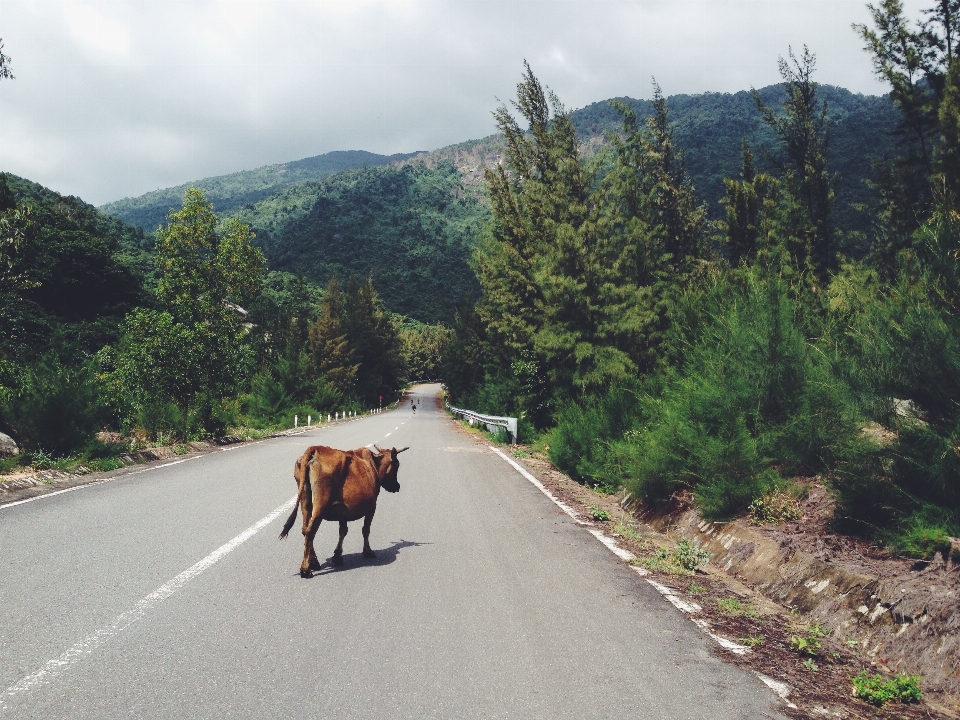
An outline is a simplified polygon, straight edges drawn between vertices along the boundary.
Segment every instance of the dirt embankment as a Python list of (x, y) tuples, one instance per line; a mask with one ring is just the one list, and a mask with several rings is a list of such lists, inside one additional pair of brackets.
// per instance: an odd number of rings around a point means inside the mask
[(858, 539), (832, 534), (827, 527), (833, 506), (824, 487), (814, 484), (800, 506), (803, 514), (800, 521), (759, 528), (742, 519), (727, 523), (706, 523), (693, 508), (680, 503), (658, 512), (638, 508), (638, 517), (656, 529), (687, 537), (712, 553), (711, 563), (733, 577), (746, 582), (770, 599), (832, 630), (833, 640), (857, 647), (881, 670), (923, 675), (926, 690), (960, 698), (960, 554), (937, 555), (932, 562), (918, 562), (892, 556), (889, 552)]

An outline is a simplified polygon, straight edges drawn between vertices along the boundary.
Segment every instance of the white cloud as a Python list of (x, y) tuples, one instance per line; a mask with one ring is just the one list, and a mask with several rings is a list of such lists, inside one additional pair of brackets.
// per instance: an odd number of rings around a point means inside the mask
[(129, 59), (132, 43), (131, 35), (124, 23), (116, 17), (105, 12), (95, 5), (74, 0), (69, 0), (63, 3), (63, 18), (68, 33), (84, 53), (101, 62), (121, 61)]
[[(432, 148), (493, 133), (490, 111), (512, 97), (525, 59), (568, 108), (617, 96), (649, 97), (653, 75), (666, 93), (731, 92), (778, 82), (777, 57), (806, 43), (818, 56), (817, 80), (868, 93), (884, 91), (849, 24), (869, 19), (862, 0), (263, 0), (1, 0), (0, 29), (18, 79), (0, 83), (0, 168), (97, 203), (203, 177), (348, 148), (387, 153)], [(907, 0), (907, 13), (916, 18), (930, 0)]]

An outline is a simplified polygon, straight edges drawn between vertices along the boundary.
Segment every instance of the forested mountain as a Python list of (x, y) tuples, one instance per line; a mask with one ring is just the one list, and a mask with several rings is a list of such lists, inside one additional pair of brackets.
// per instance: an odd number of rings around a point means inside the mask
[(478, 289), (469, 262), (479, 227), (489, 214), (485, 206), (463, 187), (460, 174), (453, 166), (443, 162), (432, 168), (421, 163), (343, 172), (318, 182), (297, 186), (249, 208), (241, 208), (237, 216), (253, 228), (272, 268), (297, 273), (322, 283), (333, 277), (372, 276), (379, 295), (390, 310), (426, 322), (451, 321), (460, 297)]
[[(295, 162), (198, 181), (219, 213), (240, 218), (252, 226), (272, 268), (302, 274), (321, 285), (335, 275), (373, 275), (376, 288), (389, 309), (427, 322), (450, 321), (459, 298), (477, 287), (468, 263), (479, 229), (490, 213), (482, 186), (483, 171), (503, 159), (503, 140), (496, 135), (424, 153), (384, 156), (359, 151), (335, 152)], [(776, 138), (758, 110), (750, 91), (731, 94), (674, 95), (666, 100), (677, 146), (685, 152), (686, 169), (710, 220), (723, 216), (724, 177), (738, 178), (741, 167), (741, 140), (746, 139), (755, 150), (758, 170), (777, 171)], [(876, 205), (877, 197), (865, 181), (872, 176), (871, 158), (891, 156), (896, 151), (892, 135), (897, 113), (887, 97), (857, 95), (841, 88), (820, 85), (817, 94), (828, 103), (829, 171), (837, 174), (834, 221), (838, 229), (862, 233), (848, 238), (846, 249), (860, 255), (871, 226), (870, 214), (859, 209)], [(179, 207), (186, 185), (104, 205), (102, 210), (151, 231), (164, 221), (169, 207)], [(571, 118), (586, 156), (608, 145), (610, 134), (620, 131), (620, 116), (607, 100), (573, 111)], [(759, 89), (759, 97), (770, 107), (779, 108), (785, 95), (782, 84)], [(642, 119), (654, 112), (651, 101), (620, 97)]]
[(152, 258), (143, 248), (146, 241), (142, 230), (101, 212), (78, 198), (62, 196), (36, 183), (6, 173), (2, 177), (10, 202), (30, 204), (29, 223), (22, 242), (7, 272), (7, 281), (0, 284), (0, 358), (4, 351), (14, 358), (22, 359), (42, 353), (55, 346), (68, 345), (78, 352), (92, 352), (115, 339), (118, 322), (132, 307), (145, 301), (144, 279), (152, 272)]
[[(741, 139), (747, 139), (756, 153), (758, 170), (771, 170), (781, 159), (773, 149), (779, 146), (774, 132), (764, 121), (750, 92), (742, 91), (734, 94), (708, 93), (696, 95), (674, 95), (666, 99), (676, 143), (685, 152), (687, 172), (707, 210), (708, 218), (715, 219), (724, 214), (719, 200), (725, 195), (723, 177), (737, 178), (741, 167)], [(887, 96), (864, 96), (835, 86), (818, 85), (817, 96), (826, 102), (829, 133), (828, 163), (831, 172), (837, 173), (835, 222), (841, 229), (869, 231), (868, 213), (856, 210), (854, 206), (874, 203), (874, 195), (864, 181), (872, 177), (871, 158), (889, 158), (897, 152), (892, 132), (898, 121), (897, 110)], [(580, 141), (588, 145), (607, 133), (619, 131), (622, 120), (608, 100), (589, 105), (571, 113)], [(767, 106), (779, 109), (784, 99), (784, 87), (778, 84), (760, 89), (757, 93)], [(652, 101), (618, 98), (634, 109), (641, 118), (653, 114)]]
[(245, 204), (254, 203), (291, 185), (321, 178), (345, 170), (379, 166), (403, 160), (416, 154), (411, 153), (386, 156), (364, 151), (349, 151), (336, 151), (292, 162), (266, 166), (253, 170), (207, 178), (175, 187), (157, 190), (135, 198), (127, 198), (102, 205), (101, 210), (150, 232), (166, 221), (169, 209), (180, 207), (186, 190), (193, 186), (204, 191), (218, 213), (224, 213)]

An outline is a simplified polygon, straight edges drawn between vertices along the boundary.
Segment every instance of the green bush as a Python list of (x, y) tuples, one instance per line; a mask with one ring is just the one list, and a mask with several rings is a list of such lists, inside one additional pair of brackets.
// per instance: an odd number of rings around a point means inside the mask
[(840, 460), (834, 476), (840, 527), (888, 544), (908, 555), (927, 558), (944, 545), (944, 536), (960, 534), (960, 459), (955, 450), (960, 442), (960, 322), (956, 253), (960, 245), (960, 225), (954, 220), (937, 216), (915, 234), (913, 251), (902, 254), (897, 276), (889, 287), (878, 286), (875, 275), (847, 266), (830, 286), (831, 325), (828, 339), (846, 359), (841, 367), (870, 418), (896, 432), (893, 442), (885, 447), (862, 447)]
[(578, 481), (607, 479), (604, 469), (609, 440), (621, 436), (634, 425), (640, 415), (640, 406), (638, 400), (638, 387), (634, 384), (622, 384), (612, 388), (600, 398), (588, 398), (580, 403), (568, 403), (563, 405), (557, 414), (557, 424), (548, 437), (550, 459), (559, 468)]
[(852, 678), (854, 694), (869, 703), (880, 707), (888, 702), (916, 703), (920, 701), (922, 692), (919, 686), (920, 676), (898, 675), (888, 679), (878, 673), (872, 677), (865, 671)]
[(98, 429), (100, 422), (100, 406), (93, 362), (73, 366), (65, 365), (55, 355), (49, 354), (42, 357), (34, 364), (24, 369), (19, 379), (19, 385), (4, 413), (6, 422), (26, 448), (45, 451), (56, 457), (65, 457), (85, 446)]
[(148, 432), (150, 438), (155, 439), (164, 434), (169, 438), (175, 435), (179, 436), (183, 435), (184, 423), (183, 414), (179, 407), (171, 401), (154, 400), (144, 403), (136, 412), (136, 424)]
[[(682, 488), (692, 490), (705, 516), (725, 519), (742, 511), (755, 499), (783, 484), (781, 473), (819, 472), (833, 464), (856, 435), (856, 414), (844, 384), (835, 377), (829, 359), (806, 342), (800, 329), (814, 323), (803, 315), (784, 280), (756, 268), (739, 270), (709, 293), (696, 299), (705, 318), (690, 327), (684, 360), (678, 369), (661, 374), (662, 390), (646, 391), (639, 398), (639, 420), (631, 430), (611, 439), (599, 476), (617, 478), (638, 495), (660, 503)], [(579, 454), (582, 447), (570, 443)]]

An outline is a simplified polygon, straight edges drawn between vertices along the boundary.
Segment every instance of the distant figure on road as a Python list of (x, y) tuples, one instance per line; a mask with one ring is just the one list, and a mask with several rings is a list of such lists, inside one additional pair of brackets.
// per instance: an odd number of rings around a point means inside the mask
[(415, 414), (416, 410), (416, 405), (413, 405), (412, 408), (413, 413)]

